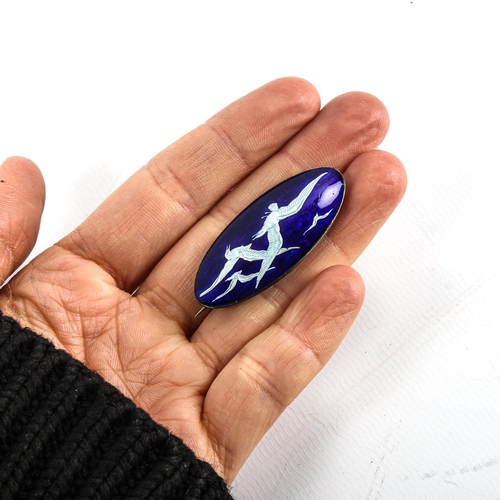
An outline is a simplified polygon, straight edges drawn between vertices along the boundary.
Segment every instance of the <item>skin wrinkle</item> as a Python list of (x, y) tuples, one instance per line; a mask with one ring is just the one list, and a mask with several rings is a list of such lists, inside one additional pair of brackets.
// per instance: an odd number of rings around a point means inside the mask
[[(129, 301), (135, 299), (125, 298), (113, 306), (116, 310), (114, 316), (116, 336), (115, 335), (115, 340), (107, 343), (101, 343), (104, 345), (113, 347), (118, 351), (122, 346), (122, 342), (120, 342), (120, 333), (123, 329), (122, 326), (124, 316), (127, 312)], [(99, 345), (100, 340), (102, 336), (101, 334), (95, 335), (91, 335), (91, 329), (89, 329), (87, 324), (85, 329), (89, 332), (84, 339), (87, 341), (86, 348), (89, 353), (89, 359), (93, 358), (93, 354), (90, 349), (95, 345)], [(112, 334), (112, 330), (108, 324), (106, 324), (93, 329), (107, 335), (110, 331)], [(123, 365), (129, 367), (133, 360), (129, 360), (129, 361)], [(110, 312), (110, 321), (114, 319)], [(143, 352), (139, 358), (144, 357), (144, 352)], [(106, 364), (109, 360), (105, 359)]]
[[(335, 285), (330, 285), (332, 293), (326, 293), (325, 289), (320, 296), (318, 290), (314, 290), (314, 296), (310, 297), (308, 301), (302, 303), (302, 307), (296, 312), (293, 309), (290, 313), (292, 317), (288, 326), (284, 320), (279, 321), (278, 325), (287, 331), (309, 350), (313, 351), (319, 362), (323, 364), (328, 360), (332, 353), (328, 351), (322, 360), (319, 353), (325, 352), (325, 346), (315, 346), (307, 341), (310, 337), (315, 340), (315, 336), (309, 337), (308, 331), (322, 331), (323, 335), (317, 339), (324, 343), (324, 338), (328, 338), (328, 342), (332, 344), (332, 338), (338, 338), (338, 342), (333, 343), (337, 345), (340, 344), (340, 340), (344, 337), (348, 327), (359, 310), (363, 301), (364, 285), (360, 291), (358, 285), (352, 286), (356, 281), (353, 276), (346, 276), (336, 280)], [(332, 297), (320, 310), (317, 304), (325, 300), (325, 297)], [(342, 308), (331, 309), (333, 304), (340, 304)], [(324, 332), (338, 332), (334, 337)], [(299, 318), (299, 322), (291, 320), (295, 317)], [(314, 311), (314, 317), (311, 317), (310, 311)], [(323, 275), (323, 279), (328, 279)]]
[(324, 236), (319, 245), (325, 246), (330, 248), (329, 252), (333, 251), (333, 255), (340, 256), (340, 259), (336, 258), (336, 263), (349, 265), (354, 262), (355, 258), (354, 256), (348, 254), (346, 249), (343, 248), (339, 242), (340, 238), (334, 236), (329, 230)]
[[(110, 345), (103, 341), (102, 335), (97, 336), (93, 336), (85, 340), (85, 345), (84, 345), (86, 360), (86, 364), (99, 373), (105, 373), (107, 369), (112, 369), (112, 365), (116, 364), (117, 354), (112, 354), (106, 357), (101, 361), (96, 361), (96, 352), (100, 352), (102, 349), (106, 349), (108, 353)], [(108, 334), (108, 330), (103, 330), (103, 333)]]
[[(152, 418), (166, 428), (173, 434), (177, 436), (182, 436), (183, 441), (194, 451), (199, 447), (200, 442), (205, 442), (206, 437), (204, 432), (200, 433), (200, 429), (198, 426), (198, 417), (201, 411), (201, 402), (203, 398), (197, 391), (191, 390), (189, 391), (184, 388), (176, 387), (176, 392), (170, 390), (168, 397), (159, 398), (161, 397), (150, 398), (157, 403), (148, 403), (149, 410), (148, 411)], [(208, 447), (212, 443), (208, 443), (203, 447)], [(156, 392), (159, 394), (163, 388)], [(177, 416), (182, 414), (182, 418)]]
[(205, 343), (192, 343), (191, 345), (195, 348), (196, 354), (202, 363), (210, 370), (213, 375), (212, 378), (214, 379), (221, 372), (224, 367), (226, 363), (217, 354), (211, 347), (211, 346)]
[[(210, 451), (213, 457), (213, 467), (221, 477), (227, 477), (224, 464), (227, 463), (226, 454), (226, 450), (224, 446), (219, 441), (218, 437), (214, 436), (214, 434), (210, 432), (208, 428), (202, 424), (202, 427), (205, 433), (207, 442), (211, 442), (211, 449)], [(203, 416), (203, 409), (202, 414)]]
[[(288, 306), (292, 301), (293, 297), (288, 294), (283, 286), (282, 280), (281, 280), (265, 290), (260, 294), (262, 299), (267, 302), (271, 302), (273, 307), (272, 306), (273, 314), (273, 318), (277, 318), (283, 314)], [(288, 275), (284, 278), (282, 279), (286, 279)]]
[[(180, 357), (180, 355), (185, 356), (184, 352), (187, 347), (185, 343), (180, 343), (175, 349), (171, 355), (170, 353), (163, 359), (158, 359), (157, 355), (158, 345), (152, 353), (151, 358), (155, 359), (155, 363), (149, 363), (147, 372), (142, 378), (142, 384), (143, 388), (137, 393), (137, 397), (145, 396), (146, 393), (143, 389), (149, 385), (153, 387), (165, 384), (165, 382), (181, 387), (188, 387), (194, 390), (199, 391), (202, 382), (192, 381), (186, 386), (184, 379), (180, 385), (173, 379), (165, 380), (165, 375), (169, 370), (170, 360), (177, 352)], [(145, 354), (143, 358), (139, 358), (133, 363), (128, 363), (128, 365), (135, 364), (137, 361), (138, 366), (147, 359)], [(157, 399), (152, 400), (156, 405)], [(173, 362), (172, 366), (176, 366), (177, 364)]]
[(274, 308), (272, 303), (264, 300), (262, 300), (258, 295), (252, 299), (244, 304), (240, 304), (240, 307), (246, 307), (242, 310), (245, 318), (253, 325), (257, 328), (262, 328), (267, 322), (268, 316), (273, 314)]
[(67, 245), (66, 238), (54, 244), (52, 248), (59, 248), (64, 252), (68, 252), (76, 258), (80, 258), (89, 263), (91, 263), (97, 266), (112, 279), (115, 286), (118, 286), (118, 283), (114, 276), (113, 270), (108, 261), (100, 251), (101, 257), (96, 256), (92, 258), (87, 257), (88, 254), (95, 253), (95, 249), (91, 252), (87, 249), (85, 236), (81, 232), (83, 229), (81, 225), (73, 230), (71, 237), (72, 239), (78, 237), (80, 253), (76, 253), (71, 247), (74, 245)]
[[(362, 224), (358, 221), (353, 221), (353, 225), (357, 228), (357, 235), (363, 235), (369, 232), (370, 227), (376, 227), (386, 219), (378, 213), (375, 208), (373, 211), (366, 215), (366, 218), (370, 220), (367, 224), (366, 222)], [(377, 215), (379, 217), (373, 217)]]
[[(142, 393), (138, 400), (147, 404), (152, 418), (168, 429), (174, 434), (178, 436), (182, 435), (184, 439), (192, 433), (196, 433), (197, 430), (189, 429), (191, 421), (195, 414), (197, 418), (201, 409), (201, 402), (203, 397), (196, 388), (190, 387), (183, 384), (175, 385), (168, 385), (169, 393), (167, 396), (163, 395), (165, 388), (164, 386), (157, 386), (155, 391), (146, 392), (146, 397)], [(178, 422), (181, 424), (176, 429), (172, 422)], [(184, 427), (184, 432), (175, 432), (180, 427)], [(171, 390), (171, 387), (175, 387), (175, 391)]]
[[(115, 373), (126, 389), (131, 398), (133, 397), (133, 392), (128, 385), (127, 377), (125, 375), (126, 372), (125, 367), (123, 360), (122, 350), (120, 348), (120, 343), (121, 327), (120, 320), (121, 316), (116, 313), (114, 322), (115, 324), (115, 334), (114, 332), (117, 358), (121, 371), (122, 376)], [(117, 312), (119, 308), (117, 303)], [(85, 347), (86, 342), (84, 342)], [(110, 333), (113, 335), (113, 332)]]
[(384, 214), (384, 220), (390, 216), (393, 206), (396, 205), (403, 196), (406, 189), (407, 180), (404, 172), (399, 168), (392, 168), (385, 180), (378, 189), (379, 194), (378, 205), (374, 208), (378, 211)]
[[(41, 207), (39, 206), (40, 204), (30, 198), (31, 193), (25, 193), (30, 189), (23, 188), (16, 186), (15, 182), (3, 182), (0, 186), (6, 187), (8, 191), (7, 196), (4, 191), (2, 194), (3, 201), (2, 205), (2, 209), (6, 211), (9, 206), (9, 202), (12, 200), (21, 200), (31, 209), (30, 212), (36, 213), (40, 211), (43, 206), (43, 202)], [(13, 202), (12, 206), (14, 210), (11, 214), (15, 211), (15, 202)]]
[[(143, 387), (137, 392), (134, 391), (131, 393), (136, 395), (137, 399), (144, 399), (147, 395), (153, 407), (159, 400), (159, 398), (150, 398), (148, 395), (152, 394), (151, 387), (156, 388), (157, 384), (156, 381), (158, 380), (162, 383), (160, 384), (169, 386), (172, 385), (181, 388), (187, 387), (191, 389), (199, 391), (201, 384), (196, 384), (192, 383), (186, 386), (187, 381), (184, 378), (179, 381), (175, 380), (175, 377), (166, 377), (167, 375), (176, 372), (171, 368), (177, 366), (175, 358), (177, 356), (181, 357), (185, 355), (181, 352), (186, 349), (187, 344), (181, 341), (176, 347), (169, 346), (169, 351), (161, 361), (162, 368), (159, 367), (154, 375), (147, 378), (148, 384), (143, 384)], [(171, 364), (170, 359), (174, 359)], [(130, 363), (125, 366), (129, 367)], [(154, 350), (155, 354), (158, 350)]]
[[(10, 301), (9, 302), (10, 307), (5, 306), (6, 312), (14, 313), (10, 315), (19, 320), (23, 323), (27, 322), (26, 326), (29, 325), (29, 321), (27, 321), (28, 314), (20, 314), (17, 310), (17, 306), (23, 304), (31, 304), (33, 310), (38, 313), (34, 316), (43, 317), (43, 315), (34, 301), (28, 296), (23, 296), (22, 287), (20, 291), (19, 286), (15, 285), (15, 280), (11, 281), (13, 287), (15, 291), (16, 298)], [(24, 279), (31, 283), (37, 282), (33, 278), (33, 267), (30, 263), (25, 269), (25, 274), (27, 274)], [(24, 309), (28, 309), (30, 308), (25, 306)], [(18, 308), (22, 310), (23, 306)], [(44, 331), (47, 329), (43, 328), (41, 329)]]
[[(217, 466), (216, 470), (223, 476), (230, 485), (236, 475), (234, 472), (235, 468), (234, 464), (240, 462), (240, 457), (236, 456), (241, 452), (241, 448), (235, 448), (229, 445), (226, 441), (224, 432), (220, 429), (208, 418), (206, 409), (207, 399), (205, 399), (203, 403), (200, 422), (202, 423), (202, 427), (208, 440), (213, 443), (212, 448), (217, 458)], [(227, 413), (226, 406), (218, 405), (216, 412), (221, 413)], [(217, 404), (211, 400), (210, 405)]]
[[(129, 212), (135, 212), (133, 219), (118, 221), (116, 225), (109, 234), (105, 236), (103, 243), (108, 244), (111, 242), (113, 247), (118, 247), (117, 243), (130, 229), (131, 225), (136, 226), (136, 231), (135, 238), (142, 252), (154, 252), (158, 243), (148, 240), (142, 231), (142, 227), (146, 226), (158, 228), (158, 232), (164, 229), (158, 222), (155, 212), (147, 207), (144, 202), (135, 206), (128, 207)], [(104, 255), (106, 248), (103, 253), (100, 248), (101, 255)], [(119, 258), (119, 255), (114, 258)], [(89, 257), (90, 261), (93, 258)], [(159, 240), (162, 241), (161, 237)]]
[[(307, 336), (303, 335), (298, 335), (295, 330), (298, 325), (295, 325), (291, 328), (282, 323), (278, 323), (276, 326), (278, 330), (282, 331), (288, 341), (293, 343), (285, 351), (281, 357), (289, 351), (296, 353), (291, 359), (290, 363), (294, 360), (297, 365), (296, 359), (299, 358), (306, 359), (314, 361), (315, 365), (313, 367), (313, 373), (318, 373), (324, 364), (324, 360), (321, 359), (317, 352), (306, 340)], [(306, 365), (310, 365), (309, 361)], [(305, 331), (302, 332), (304, 335)], [(292, 399), (293, 402), (294, 397)]]
[[(227, 197), (219, 202), (211, 211), (206, 214), (207, 220), (202, 223), (211, 230), (205, 232), (210, 234), (210, 246), (222, 231), (228, 226), (230, 222), (234, 220), (238, 214), (242, 211), (244, 207), (235, 206), (231, 203), (228, 203), (228, 199), (236, 198), (235, 202), (238, 202), (238, 197), (233, 190)], [(204, 238), (208, 238), (208, 234), (206, 234)]]
[(378, 120), (374, 120), (373, 122), (367, 123), (362, 127), (358, 127), (356, 130), (355, 139), (349, 142), (350, 149), (351, 155), (358, 156), (354, 153), (358, 153), (377, 144), (381, 128), (380, 124)]
[(5, 273), (7, 276), (10, 275), (12, 269), (13, 269), (15, 261), (14, 252), (14, 248), (9, 245), (8, 241), (4, 239), (3, 234), (0, 233), (0, 250), (1, 254), (0, 265), (0, 270), (5, 269)]
[[(2, 255), (2, 261), (7, 253), (9, 260), (6, 266), (6, 274), (10, 274), (13, 270), (25, 260), (31, 250), (29, 241), (36, 239), (39, 225), (38, 223), (35, 228), (30, 228), (30, 222), (23, 220), (21, 227), (14, 227), (12, 220), (15, 217), (11, 216), (7, 218), (6, 229), (0, 231), (0, 251)], [(0, 260), (0, 270), (4, 265)], [(15, 253), (21, 254), (16, 258)]]
[[(188, 331), (192, 323), (192, 315), (190, 311), (174, 297), (168, 289), (159, 284), (155, 287), (152, 287), (140, 293), (134, 297), (135, 300), (139, 300), (143, 305), (143, 301), (145, 301), (156, 309), (161, 310), (163, 315), (169, 317), (168, 312), (175, 313), (176, 321), (182, 329), (184, 331)], [(182, 317), (178, 316), (182, 313)]]
[[(307, 327), (303, 329), (300, 325), (300, 321), (290, 326), (283, 322), (279, 322), (277, 326), (288, 338), (294, 345), (297, 353), (294, 357), (303, 356), (310, 361), (311, 357), (315, 362), (312, 372), (314, 374), (318, 372), (326, 361), (319, 354), (319, 349), (312, 343), (307, 342), (308, 332), (310, 331), (319, 330), (315, 327), (314, 322), (310, 322), (310, 318), (307, 318)], [(329, 307), (325, 306), (322, 312)], [(326, 328), (324, 324), (322, 328)]]
[[(282, 181), (291, 176), (297, 175), (317, 165), (311, 165), (310, 163), (298, 160), (303, 160), (295, 154), (287, 150), (286, 146), (280, 151), (280, 155), (286, 160), (287, 170), (286, 176), (283, 176)], [(289, 164), (291, 170), (289, 173)]]
[[(205, 320), (203, 333), (194, 335), (191, 341), (193, 345), (209, 344), (211, 350), (215, 351), (215, 347), (220, 353), (219, 357), (221, 362), (224, 366), (233, 358), (236, 353), (234, 345), (230, 343), (224, 342), (222, 346), (219, 341), (214, 347), (206, 340), (211, 334), (215, 334), (214, 328), (207, 325), (219, 325), (222, 323), (228, 325), (226, 332), (227, 335), (231, 335), (231, 330), (235, 315), (238, 317), (241, 315), (245, 317), (245, 327), (247, 328), (260, 330), (266, 328), (272, 324), (275, 318), (269, 319), (268, 314), (270, 313), (265, 314), (265, 318), (258, 318), (248, 312), (256, 308), (260, 310), (265, 309), (271, 309), (270, 312), (274, 314), (275, 308), (270, 306), (271, 303), (262, 299), (258, 294), (257, 296), (244, 303), (227, 308), (218, 309), (211, 312), (209, 317)], [(251, 305), (256, 303), (258, 300), (258, 306)]]
[(265, 363), (255, 358), (243, 349), (238, 357), (242, 359), (238, 359), (239, 375), (251, 381), (254, 385), (258, 387), (260, 395), (273, 403), (278, 413), (282, 413), (289, 403), (289, 398), (285, 396), (272, 380), (274, 376), (269, 370)]
[[(385, 134), (389, 127), (389, 116), (385, 107), (376, 97), (362, 92), (353, 93), (359, 97), (364, 96), (356, 101), (356, 107), (350, 106), (352, 119), (358, 126), (355, 128), (359, 131), (356, 137), (363, 137), (363, 142), (367, 150), (374, 148), (379, 142), (380, 136)], [(353, 141), (356, 145), (358, 141)], [(362, 124), (361, 128), (358, 124)]]
[[(157, 187), (165, 198), (176, 203), (181, 207), (181, 211), (188, 214), (192, 219), (197, 220), (196, 216), (199, 209), (199, 201), (192, 191), (190, 183), (183, 180), (181, 176), (177, 175), (174, 170), (170, 167), (169, 162), (161, 166), (161, 172), (159, 172), (148, 164), (144, 168), (144, 172), (148, 174), (149, 178), (153, 181), (153, 186)], [(179, 196), (174, 196), (179, 192), (183, 194), (184, 200), (181, 200)], [(172, 188), (171, 184), (172, 180), (178, 190)], [(206, 149), (206, 144), (199, 149)]]
[(220, 123), (216, 124), (211, 122), (214, 120), (209, 120), (204, 124), (213, 131), (224, 143), (229, 149), (238, 159), (240, 164), (243, 168), (243, 173), (248, 173), (253, 170), (255, 166), (255, 162), (251, 163), (246, 159), (241, 149), (237, 147), (237, 146), (222, 125)]
[[(43, 269), (42, 273), (50, 274), (51, 270), (56, 276), (64, 273), (69, 274), (74, 270), (86, 269), (88, 267), (95, 270), (99, 270), (99, 280), (97, 281), (111, 288), (118, 288), (118, 285), (112, 274), (107, 271), (100, 263), (83, 255), (76, 253), (71, 249), (66, 247), (64, 241), (60, 241), (51, 246), (51, 250), (55, 251), (60, 250), (64, 255), (64, 260), (67, 262), (71, 262), (74, 258), (76, 262), (72, 262), (70, 267), (65, 268), (60, 266), (60, 265), (53, 269)], [(57, 260), (61, 261), (63, 257), (58, 258), (60, 259), (54, 259), (57, 263)], [(84, 275), (83, 273), (79, 275), (79, 280)]]
[[(130, 390), (126, 377), (124, 375), (123, 367), (120, 361), (120, 366), (123, 370), (121, 372), (116, 370), (115, 368), (108, 364), (107, 369), (115, 376), (117, 380), (122, 383), (113, 383), (123, 394), (132, 399), (134, 398), (133, 391)], [(120, 354), (118, 351), (118, 358), (120, 358)]]
[[(141, 291), (133, 297), (140, 301), (144, 298), (143, 305), (149, 305), (157, 311), (164, 317), (168, 317), (175, 318), (176, 324), (180, 325), (184, 330), (185, 335), (188, 339), (195, 328), (195, 314), (201, 307), (195, 300), (192, 287), (181, 297), (178, 291), (179, 298), (175, 299), (173, 294), (163, 286), (160, 281), (153, 287), (141, 287)], [(180, 281), (190, 280), (190, 284), (194, 282), (194, 272), (189, 274), (185, 273), (180, 268)], [(171, 300), (162, 299), (162, 292), (167, 297), (171, 297)], [(182, 305), (185, 300), (186, 305)]]

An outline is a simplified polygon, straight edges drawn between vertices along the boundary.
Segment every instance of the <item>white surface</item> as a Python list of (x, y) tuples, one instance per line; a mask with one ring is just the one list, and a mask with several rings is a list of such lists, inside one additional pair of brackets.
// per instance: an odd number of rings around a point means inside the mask
[(398, 155), (408, 168), (409, 188), (402, 205), (356, 265), (367, 283), (366, 305), (351, 332), (334, 358), (269, 432), (236, 479), (233, 492), (237, 499), (500, 499), (500, 376), (498, 227), (500, 40), (495, 2), (480, 1), (407, 0), (202, 2), (0, 2), (0, 159), (17, 153), (34, 159), (45, 174), (48, 198), (37, 253), (64, 235), (86, 217), (108, 193), (150, 157), (234, 99), (277, 76), (296, 75), (311, 80), (326, 101), (347, 90), (365, 90), (384, 100), (392, 117), (391, 131), (382, 147)]

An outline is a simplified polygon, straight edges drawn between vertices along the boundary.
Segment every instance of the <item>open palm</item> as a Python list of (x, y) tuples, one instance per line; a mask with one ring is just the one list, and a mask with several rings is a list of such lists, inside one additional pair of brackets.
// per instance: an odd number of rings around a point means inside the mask
[[(190, 446), (200, 458), (209, 462), (230, 483), (254, 447), (284, 409), (328, 361), (356, 317), (363, 299), (363, 285), (359, 275), (348, 266), (357, 258), (398, 204), (406, 185), (404, 169), (396, 157), (374, 149), (382, 140), (389, 124), (384, 106), (369, 94), (351, 93), (339, 96), (319, 111), (319, 99), (313, 87), (302, 79), (288, 78), (272, 82), (235, 102), (152, 159), (113, 194), (76, 230), (33, 260), (0, 290), (0, 310), (46, 337), (97, 372)], [(225, 226), (256, 197), (286, 178), (322, 164), (343, 170), (348, 188), (343, 209), (328, 234), (306, 259), (281, 281), (245, 303), (195, 316), (199, 308), (193, 290), (195, 273), (207, 249)], [(43, 178), (34, 163), (21, 158), (10, 158), (0, 168), (0, 280), (5, 280), (25, 258), (36, 240), (44, 198)]]

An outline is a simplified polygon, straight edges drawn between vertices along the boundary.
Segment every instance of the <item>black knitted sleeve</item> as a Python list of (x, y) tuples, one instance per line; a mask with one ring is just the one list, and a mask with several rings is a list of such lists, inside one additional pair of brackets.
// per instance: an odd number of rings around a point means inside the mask
[(28, 329), (22, 328), (11, 318), (4, 316), (0, 313), (0, 496), (1, 500), (18, 499), (121, 499), (231, 499), (226, 485), (208, 463), (198, 460), (190, 449), (178, 438), (156, 423), (143, 411), (111, 385), (64, 351), (56, 349), (50, 342)]

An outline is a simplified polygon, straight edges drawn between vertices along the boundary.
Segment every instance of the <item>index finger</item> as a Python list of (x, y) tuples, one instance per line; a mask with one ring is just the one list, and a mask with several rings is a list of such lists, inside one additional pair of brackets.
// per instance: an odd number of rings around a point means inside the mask
[(110, 273), (120, 288), (131, 291), (138, 285), (175, 242), (229, 190), (273, 154), (319, 112), (319, 97), (312, 84), (297, 78), (284, 78), (265, 85), (227, 107), (204, 124), (182, 138), (160, 153), (119, 188), (76, 230), (60, 242), (61, 246), (83, 257), (94, 261)]

